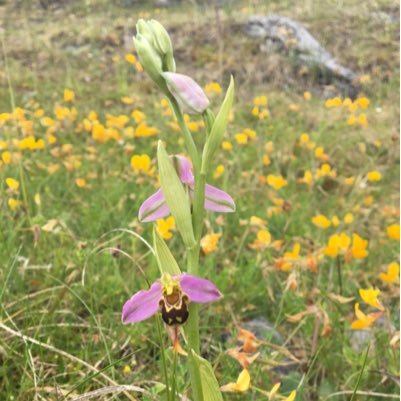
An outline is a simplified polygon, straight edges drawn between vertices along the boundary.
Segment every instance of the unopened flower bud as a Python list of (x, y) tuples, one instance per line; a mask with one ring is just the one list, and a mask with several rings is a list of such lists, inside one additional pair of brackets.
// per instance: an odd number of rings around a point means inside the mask
[(146, 39), (152, 46), (153, 47), (155, 43), (154, 42), (154, 36), (152, 30), (149, 25), (145, 20), (141, 19), (140, 18), (137, 22), (136, 27), (137, 35), (139, 34), (145, 37)]
[(171, 40), (169, 35), (165, 28), (156, 20), (151, 20), (148, 25), (152, 31), (154, 40), (154, 44), (158, 52), (162, 55), (163, 59), (163, 70), (168, 71), (175, 72), (175, 61), (173, 55), (173, 48)]
[(168, 88), (176, 100), (183, 111), (189, 114), (200, 114), (207, 109), (209, 105), (209, 101), (201, 87), (191, 78), (188, 76), (171, 72), (165, 72), (161, 74), (165, 79)]
[(162, 76), (162, 61), (161, 57), (157, 54), (153, 47), (146, 38), (146, 37), (141, 34), (137, 34), (137, 36), (133, 38), (136, 50), (142, 65), (145, 70), (154, 82), (155, 81), (162, 89), (166, 88), (164, 80)]

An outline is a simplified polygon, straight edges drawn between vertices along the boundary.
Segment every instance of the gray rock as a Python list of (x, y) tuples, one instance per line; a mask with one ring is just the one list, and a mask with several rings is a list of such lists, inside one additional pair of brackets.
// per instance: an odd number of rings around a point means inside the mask
[[(258, 339), (267, 341), (279, 345), (283, 345), (284, 341), (282, 337), (278, 331), (274, 328), (273, 324), (263, 317), (259, 317), (243, 323), (243, 327), (248, 330), (254, 333)], [(284, 357), (283, 361), (283, 365), (272, 368), (272, 371), (280, 375), (287, 375), (292, 372), (296, 372), (299, 368), (299, 364)], [(268, 347), (263, 347), (261, 350), (263, 357), (268, 358), (271, 351)]]
[(367, 345), (374, 339), (374, 335), (372, 331), (373, 330), (368, 329), (366, 330), (352, 330), (348, 331), (348, 335), (350, 339), (350, 343), (353, 350), (357, 351), (361, 351), (365, 349), (366, 349)]
[(264, 46), (267, 51), (278, 51), (294, 57), (296, 61), (318, 69), (326, 76), (335, 78), (340, 81), (340, 88), (344, 90), (344, 83), (348, 88), (348, 92), (356, 92), (355, 83), (358, 75), (350, 69), (345, 67), (338, 63), (334, 57), (320, 44), (318, 40), (314, 37), (299, 23), (287, 17), (276, 15), (270, 15), (268, 16), (254, 16), (250, 17), (246, 25), (245, 30), (247, 35), (253, 38), (261, 38), (264, 42)]

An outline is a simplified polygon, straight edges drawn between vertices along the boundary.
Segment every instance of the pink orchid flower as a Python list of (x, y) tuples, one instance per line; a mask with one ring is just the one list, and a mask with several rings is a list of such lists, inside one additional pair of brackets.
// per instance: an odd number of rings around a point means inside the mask
[(163, 321), (169, 326), (177, 326), (183, 324), (187, 320), (189, 315), (188, 306), (190, 302), (199, 303), (207, 303), (221, 299), (222, 295), (215, 285), (211, 281), (184, 273), (179, 275), (172, 276), (165, 273), (160, 280), (153, 283), (149, 290), (142, 290), (133, 295), (123, 306), (122, 315), (122, 321), (124, 324), (131, 323), (135, 323), (149, 318), (160, 311)]
[[(150, 222), (164, 217), (168, 215), (170, 211), (163, 194), (162, 189), (160, 189), (144, 201), (139, 210), (138, 217), (141, 222)], [(235, 211), (235, 204), (230, 195), (219, 189), (207, 184), (205, 186), (205, 201), (204, 205), (205, 209), (225, 213)], [(185, 157), (178, 155), (173, 155), (171, 158), (183, 185), (187, 187), (191, 198), (194, 196), (194, 177), (191, 170), (192, 166), (191, 162)]]

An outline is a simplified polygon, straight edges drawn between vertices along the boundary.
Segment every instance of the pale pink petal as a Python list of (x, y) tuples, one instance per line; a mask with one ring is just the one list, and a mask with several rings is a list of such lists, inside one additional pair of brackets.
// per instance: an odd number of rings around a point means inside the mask
[(183, 111), (189, 114), (201, 114), (209, 105), (209, 101), (202, 88), (191, 78), (185, 75), (172, 72), (165, 72), (161, 74), (165, 79), (168, 88), (180, 106)]
[(167, 216), (170, 212), (169, 208), (166, 202), (163, 194), (161, 189), (160, 189), (144, 201), (140, 207), (138, 214), (138, 217), (141, 222), (148, 222), (156, 220)]
[(179, 155), (173, 155), (175, 156), (171, 156), (172, 161), (175, 168), (179, 173), (180, 179), (183, 184), (187, 184), (190, 185), (194, 183), (194, 177), (191, 170), (192, 169), (192, 165), (190, 161), (186, 157)]
[(159, 302), (162, 297), (161, 286), (161, 282), (154, 282), (149, 290), (142, 290), (133, 295), (124, 305), (122, 311), (122, 322), (125, 324), (138, 322), (147, 319), (157, 313), (159, 308)]
[(180, 282), (182, 290), (185, 293), (189, 296), (191, 302), (200, 303), (206, 303), (221, 299), (222, 295), (218, 289), (213, 283), (208, 280), (200, 278), (190, 275), (183, 273)]
[(219, 212), (235, 212), (235, 204), (233, 198), (225, 192), (217, 188), (210, 185), (206, 184), (205, 189), (205, 201), (204, 205), (206, 209)]

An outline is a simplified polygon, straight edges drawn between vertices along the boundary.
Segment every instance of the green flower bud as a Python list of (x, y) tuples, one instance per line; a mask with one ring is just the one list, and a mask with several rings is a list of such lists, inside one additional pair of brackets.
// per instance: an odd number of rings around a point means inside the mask
[(142, 19), (139, 19), (136, 25), (137, 35), (139, 34), (145, 37), (150, 44), (151, 44), (153, 48), (155, 45), (154, 35), (150, 26), (149, 27), (149, 23)]
[(162, 55), (163, 59), (163, 70), (168, 71), (175, 72), (175, 61), (173, 55), (173, 48), (171, 40), (169, 35), (165, 28), (159, 22), (155, 20), (151, 20), (148, 24), (153, 34), (154, 44), (158, 52)]
[(161, 74), (162, 74), (162, 60), (158, 53), (154, 49), (145, 36), (141, 34), (137, 34), (137, 36), (133, 38), (136, 50), (142, 65), (146, 71), (153, 81), (157, 83), (162, 90), (167, 91), (165, 81)]

